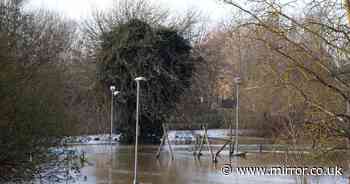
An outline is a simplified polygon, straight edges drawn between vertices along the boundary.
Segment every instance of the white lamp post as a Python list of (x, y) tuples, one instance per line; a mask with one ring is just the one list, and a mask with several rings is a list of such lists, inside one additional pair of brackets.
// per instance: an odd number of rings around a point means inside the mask
[(111, 116), (110, 131), (110, 140), (112, 141), (113, 125), (113, 112), (114, 112), (113, 108), (114, 100), (114, 96), (118, 95), (120, 92), (116, 90), (116, 87), (112, 85), (111, 87), (110, 85), (111, 95)]
[(236, 119), (235, 136), (235, 151), (237, 155), (238, 153), (238, 135), (239, 119), (239, 86), (241, 82), (241, 81), (240, 77), (237, 77), (233, 80), (235, 80), (236, 86)]
[(138, 155), (137, 157), (138, 151), (138, 146), (139, 122), (139, 104), (140, 86), (140, 81), (146, 81), (146, 78), (142, 77), (136, 77), (135, 80), (137, 84), (137, 95), (136, 112), (136, 128), (135, 145), (135, 158), (134, 173), (134, 177), (133, 184), (137, 184), (137, 169)]

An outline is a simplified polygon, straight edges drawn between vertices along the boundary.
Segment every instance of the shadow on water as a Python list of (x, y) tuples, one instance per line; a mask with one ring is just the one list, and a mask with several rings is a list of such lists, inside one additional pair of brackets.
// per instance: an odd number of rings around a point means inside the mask
[[(214, 166), (208, 156), (204, 156), (200, 159), (196, 159), (191, 152), (176, 152), (175, 156), (175, 160), (171, 160), (169, 155), (165, 152), (158, 161), (155, 157), (157, 146), (143, 146), (139, 151), (139, 157), (138, 182), (148, 184), (239, 184), (259, 184), (263, 183), (276, 184), (330, 184), (349, 184), (349, 180), (345, 177), (309, 177), (307, 183), (303, 182), (298, 178), (294, 176), (244, 176), (233, 173), (228, 175), (224, 175), (221, 170), (224, 164), (229, 163), (228, 158), (226, 162), (222, 160)], [(132, 184), (133, 178), (134, 156), (134, 146), (124, 146), (116, 145), (112, 146), (106, 145), (90, 145), (88, 146), (77, 146), (77, 149), (85, 151), (90, 164), (83, 168), (81, 173), (82, 177), (76, 182), (83, 184)], [(248, 157), (247, 159), (239, 159), (233, 160), (232, 164), (242, 166), (276, 166), (279, 162), (272, 160), (267, 160), (257, 154)]]

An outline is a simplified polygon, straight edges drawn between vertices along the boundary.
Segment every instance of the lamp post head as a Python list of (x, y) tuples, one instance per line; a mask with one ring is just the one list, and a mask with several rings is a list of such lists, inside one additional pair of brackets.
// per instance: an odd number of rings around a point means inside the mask
[(113, 96), (115, 96), (121, 93), (119, 92), (121, 91), (113, 91)]
[(135, 81), (146, 81), (146, 78), (144, 77), (139, 77), (135, 78)]
[(113, 93), (116, 89), (116, 88), (113, 84), (111, 87), (110, 85), (110, 89)]
[(236, 84), (240, 84), (241, 82), (241, 78), (239, 77), (235, 77), (234, 80)]

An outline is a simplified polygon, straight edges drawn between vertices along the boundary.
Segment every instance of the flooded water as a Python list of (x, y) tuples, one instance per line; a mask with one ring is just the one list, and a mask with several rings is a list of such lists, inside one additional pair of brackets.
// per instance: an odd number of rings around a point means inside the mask
[[(226, 162), (221, 160), (215, 167), (207, 156), (203, 156), (200, 160), (195, 159), (191, 152), (184, 151), (175, 153), (175, 160), (171, 160), (167, 152), (163, 152), (159, 160), (154, 157), (157, 150), (157, 146), (143, 146), (139, 151), (139, 159), (138, 180), (140, 183), (153, 184), (259, 184), (263, 183), (276, 184), (294, 184), (299, 183), (297, 177), (289, 176), (242, 176), (233, 173), (227, 176), (221, 172), (221, 168)], [(81, 173), (82, 177), (75, 183), (88, 184), (132, 184), (133, 179), (134, 157), (134, 146), (106, 145), (89, 145), (76, 147), (77, 149), (85, 151), (90, 164), (83, 168)], [(349, 180), (345, 177), (316, 177), (312, 178), (308, 178), (308, 184), (349, 184)], [(272, 161), (261, 160), (261, 157), (257, 155), (248, 155), (247, 159), (241, 159), (237, 161), (238, 165), (251, 166), (261, 166), (261, 164), (269, 164), (274, 165), (279, 164)]]

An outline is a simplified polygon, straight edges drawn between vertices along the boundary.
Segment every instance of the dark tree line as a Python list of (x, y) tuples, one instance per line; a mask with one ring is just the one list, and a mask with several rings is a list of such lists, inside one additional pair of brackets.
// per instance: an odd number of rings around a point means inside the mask
[(70, 121), (70, 117), (65, 110), (63, 91), (64, 87), (62, 62), (71, 45), (72, 37), (75, 29), (71, 22), (65, 21), (54, 14), (45, 11), (27, 12), (23, 11), (23, 1), (0, 1), (0, 8), (0, 106), (0, 182), (7, 181), (27, 181), (33, 179), (36, 173), (42, 172), (38, 166), (47, 162), (54, 158), (47, 155), (48, 148), (58, 145), (65, 131), (65, 123)]

